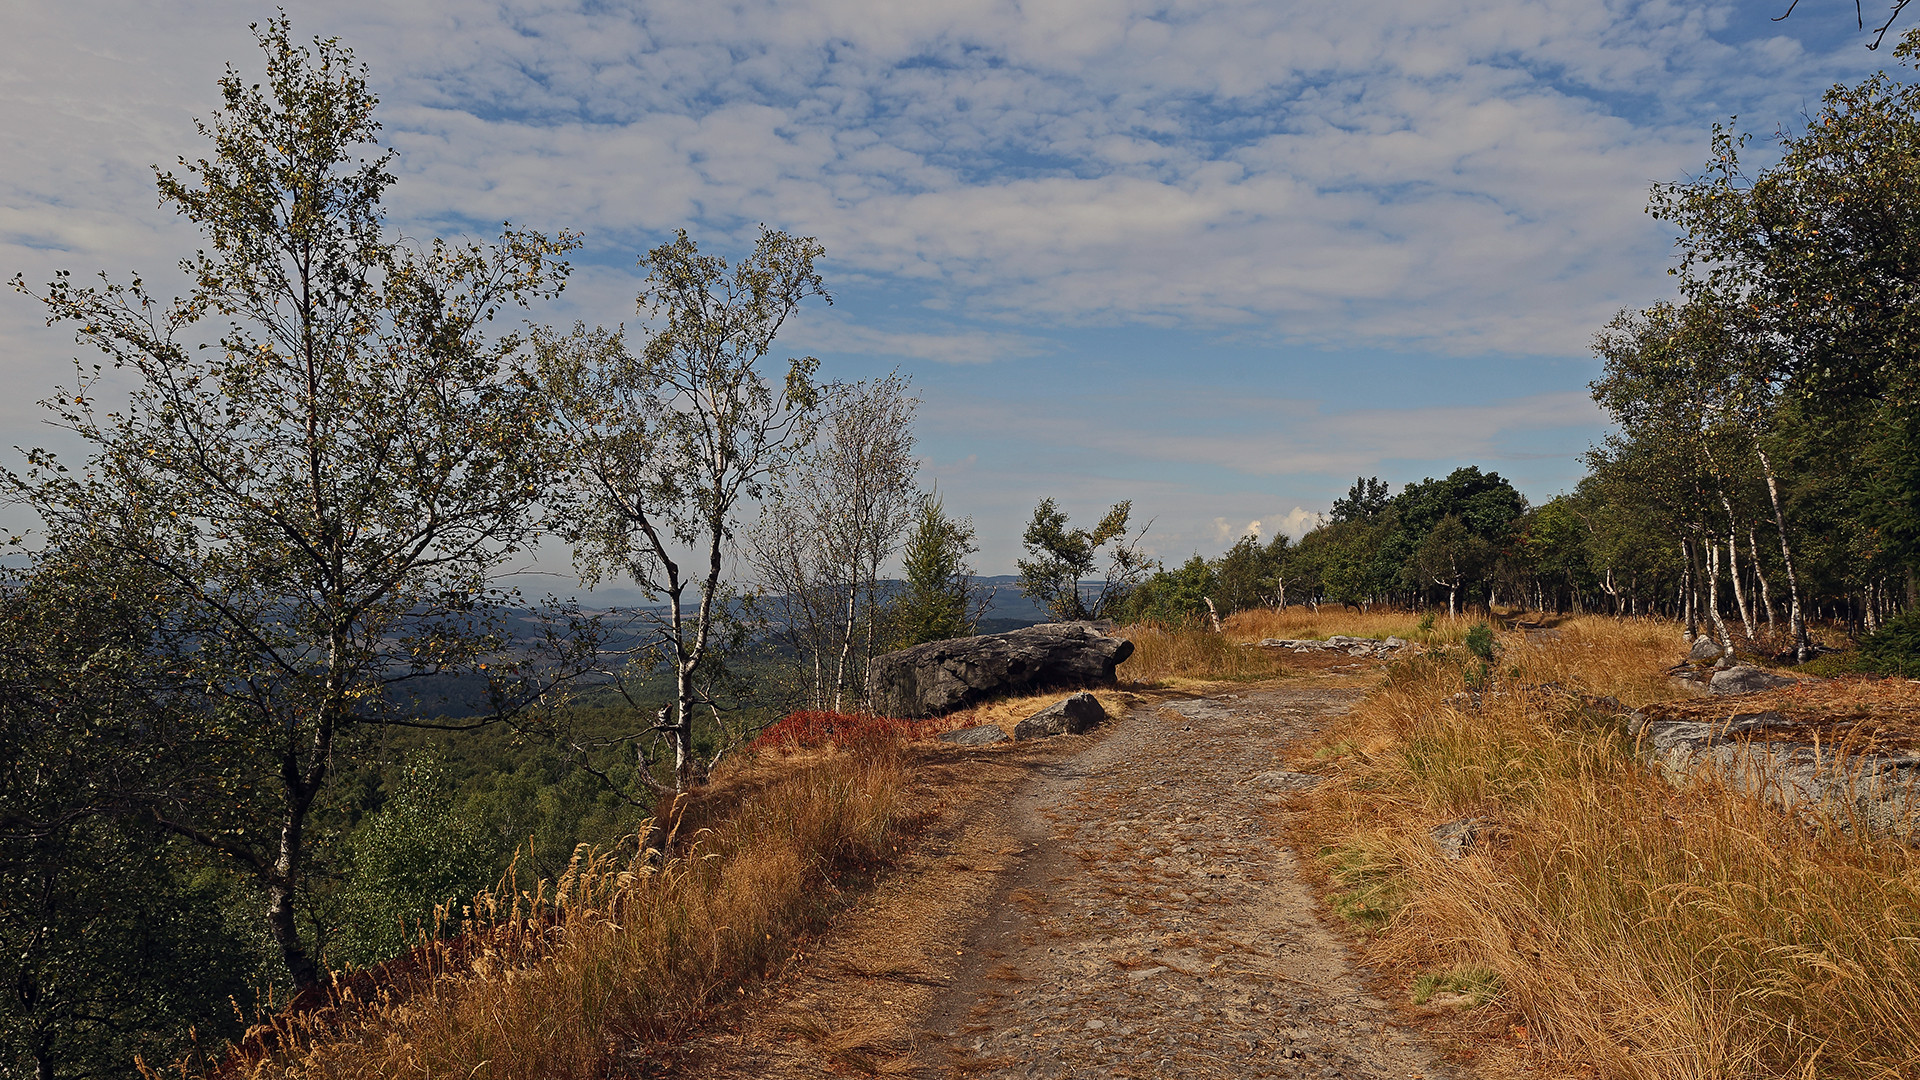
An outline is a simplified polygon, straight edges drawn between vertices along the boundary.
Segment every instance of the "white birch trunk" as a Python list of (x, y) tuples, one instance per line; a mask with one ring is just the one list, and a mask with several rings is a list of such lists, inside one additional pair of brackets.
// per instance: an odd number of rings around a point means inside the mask
[(1756, 453), (1762, 466), (1781, 546), (1784, 567), (1787, 577), (1789, 592), (1789, 633), (1795, 640), (1796, 662), (1805, 662), (1809, 649), (1809, 641), (1787, 534), (1781, 501), (1778, 494), (1776, 477), (1765, 450), (1756, 447)]
[(1718, 591), (1719, 577), (1720, 552), (1717, 540), (1711, 540), (1707, 542), (1708, 564), (1707, 572), (1708, 582), (1708, 599), (1707, 606), (1711, 622), (1717, 633), (1717, 637), (1725, 654), (1731, 654), (1733, 650), (1730, 633), (1720, 611), (1719, 595)]

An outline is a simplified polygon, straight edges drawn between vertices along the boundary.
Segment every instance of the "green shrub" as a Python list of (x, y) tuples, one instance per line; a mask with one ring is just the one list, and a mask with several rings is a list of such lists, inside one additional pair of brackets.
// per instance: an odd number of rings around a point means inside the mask
[[(413, 755), (401, 768), (398, 781), (380, 808), (366, 817), (348, 839), (349, 873), (336, 901), (326, 952), (330, 963), (367, 967), (401, 954), (431, 932), (451, 933), (461, 929), (460, 904), (491, 883), (493, 850), (479, 824), (456, 810), (454, 787), (444, 763), (433, 755)], [(451, 905), (449, 920), (436, 926), (436, 907)]]
[(1473, 625), (1466, 635), (1465, 644), (1470, 653), (1485, 663), (1490, 663), (1496, 659), (1496, 650), (1493, 630), (1487, 622), (1482, 621)]
[(1892, 618), (1878, 631), (1864, 640), (1860, 645), (1858, 667), (1865, 671), (1899, 675), (1920, 675), (1920, 608)]

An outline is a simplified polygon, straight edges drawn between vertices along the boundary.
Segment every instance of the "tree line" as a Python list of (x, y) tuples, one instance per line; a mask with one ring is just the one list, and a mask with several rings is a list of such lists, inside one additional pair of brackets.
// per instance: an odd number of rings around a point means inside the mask
[[(1191, 620), (1206, 610), (1306, 602), (1456, 608), (1459, 603), (1670, 616), (1720, 645), (1804, 662), (1814, 649), (1808, 621), (1825, 620), (1847, 635), (1920, 637), (1912, 614), (1920, 602), (1920, 323), (1920, 85), (1883, 73), (1829, 90), (1800, 130), (1782, 129), (1772, 165), (1749, 167), (1750, 137), (1716, 124), (1710, 159), (1700, 176), (1654, 188), (1647, 211), (1676, 230), (1675, 297), (1619, 313), (1594, 339), (1603, 372), (1590, 388), (1614, 424), (1576, 488), (1531, 508), (1502, 478), (1470, 467), (1393, 492), (1377, 478), (1362, 478), (1304, 538), (1244, 539), (1224, 555), (1147, 575), (1113, 614)], [(1894, 54), (1910, 67), (1920, 53), (1920, 33), (1908, 32)]]

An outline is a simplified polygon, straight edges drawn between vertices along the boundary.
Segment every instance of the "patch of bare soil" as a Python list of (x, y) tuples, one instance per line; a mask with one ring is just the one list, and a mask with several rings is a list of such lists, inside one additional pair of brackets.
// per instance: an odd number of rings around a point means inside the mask
[(764, 1000), (745, 1006), (736, 1025), (687, 1045), (678, 1074), (708, 1078), (815, 1077), (826, 1074), (934, 1077), (1439, 1077), (1447, 1075), (1436, 1051), (1369, 993), (1341, 938), (1323, 924), (1283, 837), (1288, 796), (1313, 780), (1287, 771), (1280, 749), (1358, 700), (1359, 684), (1309, 677), (1200, 696), (1152, 694), (1094, 734), (950, 755), (930, 767), (946, 771), (950, 805), (917, 846)]

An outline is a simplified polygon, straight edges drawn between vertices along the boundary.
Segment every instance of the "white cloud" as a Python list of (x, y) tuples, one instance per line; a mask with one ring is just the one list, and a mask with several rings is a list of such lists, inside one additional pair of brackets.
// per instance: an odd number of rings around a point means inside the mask
[[(1382, 461), (1498, 461), (1503, 438), (1529, 431), (1596, 428), (1605, 423), (1605, 416), (1583, 391), (1567, 391), (1467, 405), (1352, 409), (1322, 414), (1316, 402), (1157, 386), (1141, 391), (1142, 404), (1130, 409), (1119, 423), (1108, 409), (1058, 410), (1050, 401), (942, 400), (924, 423), (936, 432), (966, 432), (977, 438), (996, 439), (1019, 432), (1026, 441), (1106, 455), (1117, 461), (1175, 463), (1251, 478), (1306, 474), (1348, 474), (1381, 470)], [(1154, 428), (1140, 423), (1145, 417), (1172, 413), (1180, 420)]]
[(973, 365), (1012, 359), (1027, 359), (1045, 354), (1048, 344), (1020, 334), (946, 327), (934, 330), (901, 331), (857, 324), (841, 317), (812, 312), (797, 323), (793, 333), (785, 338), (790, 346), (815, 351), (876, 357), (932, 361), (944, 364)]
[[(818, 234), (850, 280), (917, 280), (971, 314), (1054, 324), (1240, 325), (1291, 340), (1416, 342), (1448, 351), (1577, 352), (1594, 321), (1653, 290), (1664, 238), (1639, 212), (1646, 187), (1700, 160), (1709, 105), (1788, 101), (1834, 65), (1777, 39), (1737, 53), (1708, 34), (1732, 9), (1666, 1), (1486, 0), (1443, 6), (1371, 0), (1344, 5), (1217, 0), (1144, 8), (1128, 0), (903, 5), (845, 0), (761, 0), (727, 7), (677, 0), (628, 9), (522, 2), (489, 9), (354, 1), (296, 15), (299, 30), (344, 34), (373, 65), (406, 181), (394, 193), (402, 220), (562, 223), (613, 234), (651, 234), (688, 221), (740, 235), (760, 220)], [(0, 228), (15, 244), (116, 254), (152, 203), (144, 165), (192, 147), (184, 117), (208, 110), (218, 59), (252, 65), (238, 6), (204, 0), (157, 15), (104, 4), (20, 4), (4, 56), (16, 107), (0, 125), (10, 162)]]
[[(1620, 306), (1666, 290), (1666, 235), (1642, 213), (1646, 189), (1704, 161), (1707, 123), (1737, 112), (1759, 130), (1793, 122), (1829, 81), (1856, 76), (1880, 62), (1849, 41), (1840, 50), (1803, 47), (1749, 5), (1681, 0), (650, 0), (644, 5), (339, 1), (292, 10), (297, 33), (339, 34), (371, 65), (391, 143), (402, 152), (390, 210), (412, 235), (490, 227), (584, 228), (597, 263), (582, 268), (555, 318), (629, 318), (635, 282), (607, 254), (639, 251), (687, 224), (707, 248), (742, 250), (760, 222), (821, 237), (831, 286), (884, 294), (886, 302), (803, 318), (783, 347), (945, 365), (1070, 362), (1078, 330), (1168, 327), (1238, 341), (1420, 354), (1569, 356)], [(268, 11), (232, 0), (181, 0), (161, 7), (69, 0), (19, 0), (0, 33), (0, 269), (42, 282), (55, 269), (138, 269), (156, 283), (196, 239), (178, 218), (155, 208), (149, 164), (203, 151), (189, 119), (210, 113), (224, 61), (255, 73), (257, 56), (244, 26)], [(1323, 412), (1313, 401), (1228, 393), (1184, 402), (1120, 371), (1111, 383), (1021, 402), (1020, 408), (941, 399), (946, 418), (928, 419), (1031, 456), (1060, 448), (1188, 467), (1188, 480), (1079, 476), (1089, 499), (1162, 498), (1174, 514), (1280, 528), (1312, 494), (1274, 491), (1278, 477), (1365, 471), (1382, 461), (1492, 458), (1516, 433), (1584, 429), (1597, 421), (1579, 390), (1424, 409)], [(22, 297), (0, 302), (8, 383), (35, 390), (0, 403), (0, 444), (34, 442), (27, 402), (64, 376), (72, 351)], [(979, 504), (1022, 517), (1041, 480), (1065, 484), (1082, 464), (965, 470)], [(1196, 490), (1190, 477), (1208, 468), (1237, 478), (1238, 492)], [(1116, 386), (1156, 394), (1155, 411), (1110, 401)], [(1203, 386), (1214, 372), (1198, 357), (1181, 374)], [(1016, 365), (979, 368), (983, 379), (1005, 379)]]

